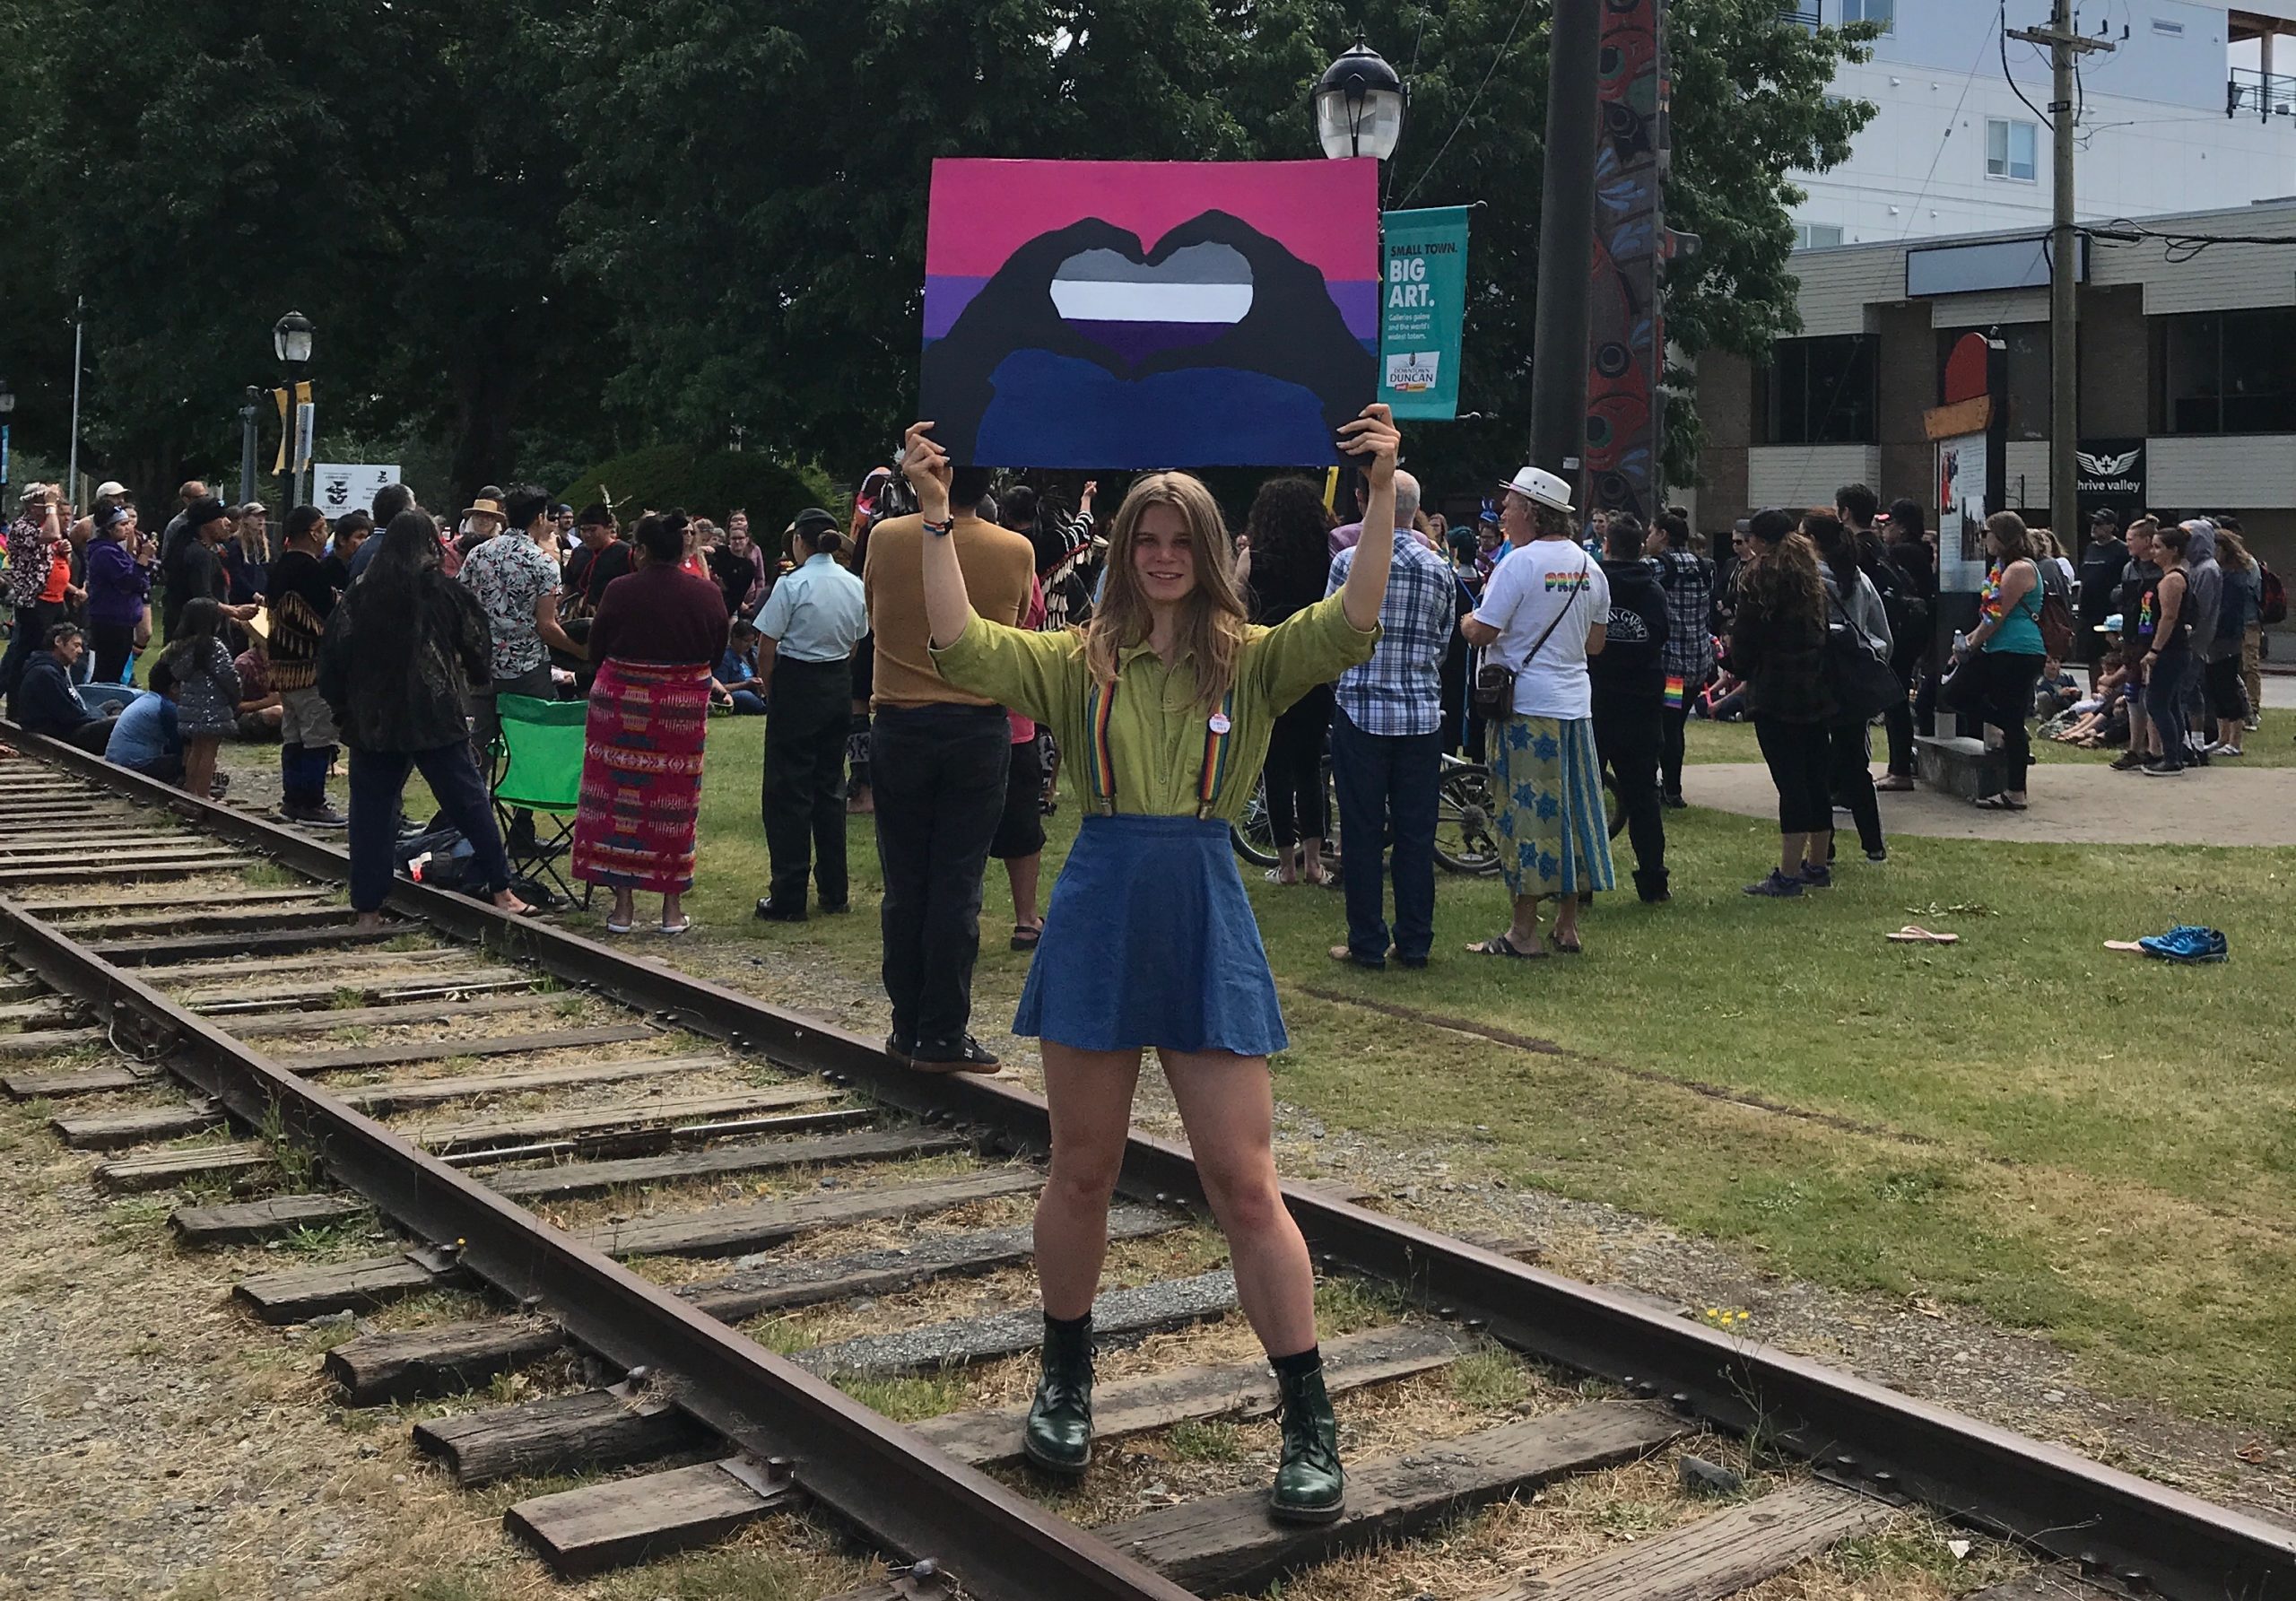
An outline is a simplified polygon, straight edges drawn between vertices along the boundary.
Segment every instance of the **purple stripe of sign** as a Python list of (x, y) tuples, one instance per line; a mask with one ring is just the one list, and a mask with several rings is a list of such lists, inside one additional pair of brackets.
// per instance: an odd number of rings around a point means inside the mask
[[(983, 277), (935, 274), (926, 277), (924, 308), (924, 337), (929, 342), (945, 336), (969, 304), (988, 280)], [(1351, 335), (1370, 344), (1377, 342), (1381, 283), (1376, 281), (1328, 281), (1326, 286)]]

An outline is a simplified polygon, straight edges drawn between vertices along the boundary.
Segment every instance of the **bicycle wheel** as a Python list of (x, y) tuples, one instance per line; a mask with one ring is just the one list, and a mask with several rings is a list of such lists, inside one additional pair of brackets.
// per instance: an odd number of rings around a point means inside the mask
[(1479, 765), (1465, 764), (1447, 769), (1439, 783), (1438, 819), (1434, 852), (1438, 864), (1452, 873), (1472, 875), (1488, 875), (1500, 870), (1499, 843), (1493, 828), (1495, 807), (1488, 770)]
[(1265, 775), (1256, 783), (1249, 801), (1241, 818), (1231, 825), (1231, 845), (1236, 854), (1245, 861), (1264, 868), (1276, 866), (1278, 859), (1266, 806)]

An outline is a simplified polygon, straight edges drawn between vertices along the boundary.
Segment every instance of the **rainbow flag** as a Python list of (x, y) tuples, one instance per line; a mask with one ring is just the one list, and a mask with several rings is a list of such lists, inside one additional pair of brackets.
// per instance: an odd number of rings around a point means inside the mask
[(1678, 674), (1668, 674), (1665, 682), (1665, 704), (1670, 709), (1681, 709), (1684, 704), (1686, 685), (1684, 678)]

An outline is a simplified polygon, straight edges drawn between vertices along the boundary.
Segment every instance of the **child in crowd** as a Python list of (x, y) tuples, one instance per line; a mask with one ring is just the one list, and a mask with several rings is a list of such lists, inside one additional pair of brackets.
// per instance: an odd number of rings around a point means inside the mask
[(762, 716), (767, 709), (755, 666), (759, 638), (756, 629), (749, 622), (735, 621), (731, 629), (728, 646), (719, 661), (709, 690), (714, 709), (744, 716)]

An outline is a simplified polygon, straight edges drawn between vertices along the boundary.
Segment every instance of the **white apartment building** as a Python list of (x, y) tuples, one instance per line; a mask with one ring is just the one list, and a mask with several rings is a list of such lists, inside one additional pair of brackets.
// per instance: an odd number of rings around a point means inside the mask
[[(2050, 101), (2051, 73), (2044, 53), (2011, 39), (2004, 75), (2001, 0), (1786, 0), (1785, 16), (1809, 26), (1872, 21), (1888, 25), (1867, 63), (1841, 69), (1834, 92), (1874, 103), (1878, 113), (1856, 139), (1849, 161), (1824, 174), (1796, 176), (1810, 196), (1796, 214), (1805, 248), (2048, 225), (2052, 207), (2051, 134), (2039, 114)], [(2085, 57), (2081, 72), (2076, 215), (2083, 222), (2211, 210), (2296, 195), (2296, 0), (2245, 0), (2236, 8), (2205, 0), (2076, 0), (2077, 31), (2114, 43), (2112, 53)], [(2047, 26), (2050, 0), (2006, 0), (2008, 30)]]

